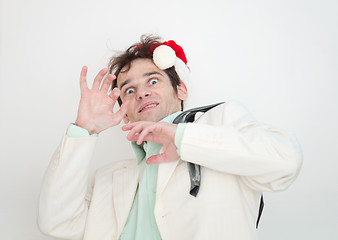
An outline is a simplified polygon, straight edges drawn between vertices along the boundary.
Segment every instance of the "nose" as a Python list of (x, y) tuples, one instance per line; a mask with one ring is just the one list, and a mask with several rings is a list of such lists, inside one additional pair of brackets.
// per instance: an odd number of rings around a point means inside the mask
[(142, 100), (142, 99), (150, 96), (151, 95), (151, 91), (150, 90), (146, 88), (141, 88), (143, 89), (138, 89), (136, 96), (137, 100)]

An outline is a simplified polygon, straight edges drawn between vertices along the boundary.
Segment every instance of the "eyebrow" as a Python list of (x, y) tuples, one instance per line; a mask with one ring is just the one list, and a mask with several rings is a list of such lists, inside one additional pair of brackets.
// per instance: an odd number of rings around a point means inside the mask
[[(148, 72), (144, 74), (143, 73), (143, 78), (148, 77), (154, 75), (159, 75), (163, 77), (164, 77), (162, 73), (161, 75), (161, 73), (156, 71), (151, 71), (153, 72)], [(127, 80), (123, 82), (119, 88), (122, 89), (123, 87), (131, 82), (131, 79), (127, 79)]]

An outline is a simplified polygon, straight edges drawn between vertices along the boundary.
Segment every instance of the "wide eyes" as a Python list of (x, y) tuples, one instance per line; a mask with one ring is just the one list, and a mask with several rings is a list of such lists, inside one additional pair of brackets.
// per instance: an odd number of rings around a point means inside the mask
[[(135, 92), (135, 88), (133, 87), (128, 88), (125, 92), (126, 96), (127, 95), (131, 94)], [(158, 83), (158, 79), (153, 78), (151, 79), (150, 79), (148, 83), (151, 85), (154, 85)]]
[(136, 91), (132, 88), (128, 88), (125, 92), (127, 93), (125, 94), (130, 94), (135, 92)]
[(148, 82), (152, 85), (153, 85), (157, 83), (159, 81), (156, 79), (152, 79)]

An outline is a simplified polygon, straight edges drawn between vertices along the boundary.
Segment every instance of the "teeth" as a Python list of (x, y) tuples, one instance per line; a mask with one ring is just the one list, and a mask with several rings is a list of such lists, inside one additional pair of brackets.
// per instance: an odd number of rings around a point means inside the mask
[(143, 109), (156, 106), (156, 104), (151, 104), (147, 106)]
[(158, 105), (156, 104), (151, 104), (146, 106), (142, 109), (142, 110), (152, 107), (156, 107)]

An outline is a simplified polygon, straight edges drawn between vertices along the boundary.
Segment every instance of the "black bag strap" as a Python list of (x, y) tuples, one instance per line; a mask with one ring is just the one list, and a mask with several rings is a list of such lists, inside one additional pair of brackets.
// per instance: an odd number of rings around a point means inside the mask
[[(194, 108), (183, 112), (176, 117), (173, 122), (174, 124), (183, 123), (194, 122), (196, 113), (200, 112), (204, 113), (217, 106), (224, 103), (225, 102), (220, 102), (220, 103)], [(187, 162), (189, 174), (190, 176), (191, 185), (189, 193), (193, 196), (196, 197), (199, 191), (201, 180), (201, 178), (200, 165), (189, 162)], [(264, 205), (263, 197), (262, 193), (260, 202), (259, 211), (256, 223), (256, 228), (258, 228), (258, 226), (262, 213)]]
[(256, 229), (258, 228), (259, 222), (263, 211), (264, 205), (264, 203), (263, 194), (261, 194), (260, 204), (259, 209), (258, 215), (256, 223)]
[(224, 103), (225, 102), (221, 102), (219, 103), (210, 105), (199, 107), (194, 108), (189, 110), (187, 110), (178, 115), (174, 120), (173, 123), (177, 124), (180, 123), (194, 122), (195, 120), (195, 116), (197, 112), (202, 112), (204, 113), (217, 106)]
[[(195, 116), (197, 112), (206, 112), (214, 107), (215, 107), (223, 103), (223, 102), (215, 104), (206, 106), (205, 106), (194, 108), (183, 112), (174, 119), (173, 123), (176, 124), (181, 123), (194, 122), (195, 120)], [(200, 165), (195, 164), (188, 162), (187, 161), (190, 178), (191, 183), (190, 192), (189, 192), (192, 196), (196, 197), (198, 193), (200, 185), (201, 177), (200, 169)]]

